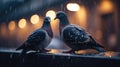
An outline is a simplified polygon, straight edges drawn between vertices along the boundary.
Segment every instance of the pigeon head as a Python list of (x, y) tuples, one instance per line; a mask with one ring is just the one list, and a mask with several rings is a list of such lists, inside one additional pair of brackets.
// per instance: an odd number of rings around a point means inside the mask
[(60, 19), (61, 21), (63, 17), (64, 20), (64, 18), (68, 18), (67, 17), (66, 13), (62, 11), (58, 11), (56, 14), (55, 20), (56, 19)]
[(60, 26), (65, 26), (69, 24), (69, 19), (68, 21), (67, 14), (66, 13), (62, 11), (58, 11), (56, 14), (56, 16), (54, 20), (57, 19), (59, 19), (60, 23)]
[(44, 24), (50, 24), (51, 20), (50, 17), (45, 17), (44, 20)]
[(51, 21), (50, 17), (46, 17), (44, 18), (43, 27), (49, 26)]

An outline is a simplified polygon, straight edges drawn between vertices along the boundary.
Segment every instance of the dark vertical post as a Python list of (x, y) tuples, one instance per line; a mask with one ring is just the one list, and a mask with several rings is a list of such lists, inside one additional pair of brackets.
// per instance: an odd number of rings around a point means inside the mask
[(117, 32), (117, 49), (118, 47), (117, 51), (120, 51), (120, 1), (119, 0), (115, 0), (115, 2), (117, 10), (117, 15), (118, 13), (117, 18), (117, 23), (118, 24), (117, 27), (118, 25), (117, 29), (118, 27)]
[[(109, 37), (111, 37), (111, 35), (115, 34), (115, 26), (114, 17), (114, 13), (112, 12), (113, 13), (102, 14), (101, 17), (101, 24), (102, 38), (102, 42), (103, 42), (105, 47), (106, 47), (107, 50), (113, 50), (113, 46), (112, 48), (111, 45), (109, 42)], [(114, 43), (114, 45), (115, 45), (115, 44)]]

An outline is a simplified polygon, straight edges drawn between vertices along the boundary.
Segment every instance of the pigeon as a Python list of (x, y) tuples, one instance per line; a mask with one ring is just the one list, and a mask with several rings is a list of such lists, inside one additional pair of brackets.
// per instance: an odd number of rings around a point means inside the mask
[(103, 46), (102, 46), (96, 42), (93, 38), (86, 30), (79, 26), (75, 24), (70, 24), (70, 23), (65, 12), (61, 11), (58, 11), (56, 15), (55, 19), (59, 19), (60, 21), (60, 25), (59, 26), (61, 39), (71, 48), (73, 49), (70, 51), (74, 53), (74, 51), (85, 49), (94, 49), (100, 52), (103, 52), (104, 51)]
[(21, 55), (25, 55), (28, 51), (32, 50), (41, 52), (45, 50), (44, 48), (49, 44), (53, 36), (52, 30), (50, 24), (50, 17), (45, 17), (43, 22), (43, 26), (40, 28), (34, 31), (33, 32), (33, 33), (29, 35), (27, 39), (23, 44), (24, 45), (22, 45), (15, 50), (21, 50), (22, 49)]

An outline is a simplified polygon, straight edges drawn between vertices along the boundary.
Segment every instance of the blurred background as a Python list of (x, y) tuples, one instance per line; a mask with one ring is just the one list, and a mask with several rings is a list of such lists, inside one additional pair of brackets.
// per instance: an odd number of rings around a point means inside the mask
[(120, 4), (119, 0), (0, 0), (0, 49), (8, 49), (15, 48), (19, 47), (34, 30), (39, 28), (42, 26), (44, 17), (46, 16), (50, 16), (52, 19), (51, 24), (53, 31), (54, 29), (54, 34), (58, 32), (56, 27), (58, 27), (56, 21), (53, 20), (57, 11), (63, 11), (67, 13), (69, 20), (72, 23), (70, 24), (75, 24), (79, 25), (88, 31), (93, 37), (97, 42), (104, 46), (106, 50), (119, 51), (120, 51), (120, 18), (119, 20), (120, 14)]

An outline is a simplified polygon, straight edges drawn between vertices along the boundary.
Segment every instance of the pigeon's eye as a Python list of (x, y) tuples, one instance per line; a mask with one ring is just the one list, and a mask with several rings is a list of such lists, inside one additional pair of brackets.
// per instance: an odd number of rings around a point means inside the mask
[(62, 14), (58, 14), (59, 17), (64, 17), (66, 15)]
[(61, 14), (57, 16), (61, 17), (64, 15)]

